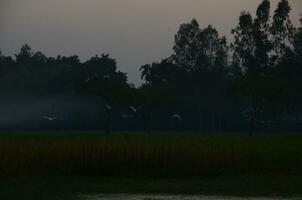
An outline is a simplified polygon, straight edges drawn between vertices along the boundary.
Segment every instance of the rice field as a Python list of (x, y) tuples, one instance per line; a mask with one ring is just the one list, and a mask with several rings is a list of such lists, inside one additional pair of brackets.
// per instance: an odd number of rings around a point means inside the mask
[(148, 135), (141, 133), (115, 133), (109, 136), (101, 132), (13, 132), (0, 134), (0, 177), (23, 177), (59, 175), (70, 176), (137, 177), (202, 177), (216, 175), (257, 174), (281, 174), (298, 175), (302, 174), (302, 135), (269, 135), (261, 134), (252, 138), (242, 135), (234, 134), (224, 135), (220, 134), (174, 133), (167, 133)]

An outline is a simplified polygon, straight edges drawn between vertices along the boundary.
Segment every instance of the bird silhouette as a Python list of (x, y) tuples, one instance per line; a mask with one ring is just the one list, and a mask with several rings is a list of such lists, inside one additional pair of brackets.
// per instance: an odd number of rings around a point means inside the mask
[(183, 119), (180, 115), (176, 114), (174, 114), (173, 116), (172, 114), (171, 120), (183, 120)]
[(57, 117), (43, 116), (43, 119), (45, 119), (49, 121), (53, 121), (57, 120)]
[(134, 106), (130, 106), (130, 108), (134, 113), (135, 111), (135, 113), (141, 109), (141, 107), (135, 108)]
[(85, 83), (87, 83), (92, 79), (89, 77), (85, 79)]
[(107, 104), (105, 104), (105, 105), (108, 110), (112, 110), (112, 106), (111, 106)]

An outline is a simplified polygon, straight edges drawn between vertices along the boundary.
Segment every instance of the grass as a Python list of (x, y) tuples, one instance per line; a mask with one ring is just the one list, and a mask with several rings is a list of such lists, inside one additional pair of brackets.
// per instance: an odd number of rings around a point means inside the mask
[(7, 176), (62, 175), (135, 176), (179, 177), (202, 176), (221, 174), (258, 173), (302, 174), (302, 136), (261, 136), (250, 138), (245, 136), (231, 135), (233, 136), (187, 134), (183, 135), (177, 134), (159, 134), (150, 136), (142, 134), (115, 134), (109, 137), (96, 132), (86, 133), (56, 133), (48, 132), (46, 133), (21, 133), (1, 134), (0, 139), (0, 176)]
[(150, 135), (142, 133), (115, 133), (108, 137), (104, 133), (96, 132), (12, 132), (0, 134), (0, 194), (6, 194), (2, 191), (19, 191), (18, 194), (25, 196), (48, 194), (65, 193), (72, 191), (91, 193), (172, 193), (205, 194), (214, 194), (247, 196), (302, 195), (302, 136), (297, 134), (284, 135), (270, 135), (260, 134), (253, 138), (236, 134), (225, 135), (217, 134), (198, 134), (194, 133), (176, 134), (170, 134), (166, 133)]
[(262, 175), (255, 176), (249, 175), (224, 176), (220, 176), (197, 178), (134, 178), (109, 178), (99, 177), (95, 178), (91, 177), (71, 177), (67, 178), (63, 177), (41, 178), (31, 178), (5, 179), (0, 181), (0, 199), (11, 200), (19, 199), (30, 200), (58, 200), (76, 200), (75, 195), (80, 194), (167, 194), (194, 195), (224, 196), (259, 197), (277, 197), (281, 199), (284, 197), (301, 197), (302, 193), (301, 189), (302, 181), (301, 177), (278, 175), (280, 176)]

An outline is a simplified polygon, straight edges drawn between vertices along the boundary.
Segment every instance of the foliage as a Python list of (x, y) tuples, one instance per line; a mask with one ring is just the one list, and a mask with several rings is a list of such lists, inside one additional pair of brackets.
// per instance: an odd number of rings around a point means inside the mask
[(42, 52), (33, 52), (29, 45), (24, 45), (21, 49), (19, 53), (15, 55), (15, 58), (1, 56), (0, 61), (0, 67), (2, 71), (2, 77), (1, 81), (5, 83), (11, 87), (3, 88), (9, 92), (20, 91), (27, 93), (39, 94), (73, 92), (77, 91), (82, 82), (99, 79), (122, 83), (126, 84), (127, 80), (126, 74), (119, 71), (117, 71), (116, 62), (115, 60), (104, 54), (100, 57), (96, 56), (83, 63), (82, 63), (77, 55), (68, 57), (62, 56), (58, 56), (55, 58), (45, 56)]
[(170, 127), (169, 123), (161, 123), (169, 121), (171, 115), (178, 114), (183, 116), (183, 129), (206, 131), (245, 129), (250, 125), (251, 133), (255, 129), (266, 125), (267, 120), (277, 125), (282, 121), (289, 129), (294, 115), (296, 125), (301, 124), (302, 100), (301, 92), (302, 46), (302, 27), (295, 28), (290, 19), (291, 6), (288, 0), (280, 0), (275, 11), (271, 13), (271, 4), (269, 0), (263, 0), (257, 8), (255, 17), (250, 13), (245, 11), (240, 14), (238, 24), (232, 31), (235, 40), (229, 45), (225, 37), (220, 35), (212, 24), (202, 28), (196, 19), (180, 25), (179, 29), (175, 35), (172, 54), (159, 62), (143, 65), (140, 69), (143, 85), (136, 87), (127, 82), (127, 74), (118, 70), (117, 61), (106, 54), (96, 55), (83, 63), (77, 55), (69, 56), (46, 57), (42, 52), (33, 52), (30, 46), (24, 45), (14, 57), (5, 56), (0, 53), (0, 86), (4, 95), (8, 93), (24, 93), (28, 95), (51, 95), (77, 93), (99, 96), (107, 103), (115, 106), (114, 115), (129, 112), (129, 107), (133, 106), (141, 108), (139, 115), (147, 121), (156, 121), (157, 125), (153, 122), (152, 126), (163, 130)]

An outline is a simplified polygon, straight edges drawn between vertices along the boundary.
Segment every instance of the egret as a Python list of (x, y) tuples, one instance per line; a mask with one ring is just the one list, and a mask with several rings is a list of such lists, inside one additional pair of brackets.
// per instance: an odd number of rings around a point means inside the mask
[(105, 104), (106, 107), (109, 111), (112, 110), (112, 106), (111, 106), (107, 104)]
[(134, 106), (130, 106), (130, 109), (135, 113), (141, 109), (141, 107), (135, 108)]
[(174, 114), (173, 116), (172, 114), (171, 120), (178, 120), (182, 121), (183, 119), (180, 115), (176, 114)]
[(85, 83), (87, 83), (92, 79), (89, 77), (85, 79)]
[(57, 120), (57, 117), (55, 117), (43, 116), (43, 119), (45, 119), (49, 121), (53, 121)]

